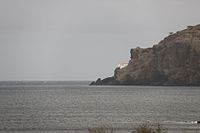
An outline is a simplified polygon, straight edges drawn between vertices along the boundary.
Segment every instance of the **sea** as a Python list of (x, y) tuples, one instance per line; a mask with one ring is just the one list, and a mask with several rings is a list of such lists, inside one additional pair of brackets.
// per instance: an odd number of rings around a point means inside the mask
[(135, 129), (138, 126), (145, 123), (159, 123), (167, 133), (200, 133), (200, 124), (196, 123), (200, 120), (200, 87), (169, 86), (165, 87), (161, 86), (89, 86), (89, 81), (19, 81), (13, 82), (8, 81), (4, 82), (0, 82), (0, 133), (89, 133), (89, 129), (97, 127), (112, 128), (115, 133), (129, 133)]

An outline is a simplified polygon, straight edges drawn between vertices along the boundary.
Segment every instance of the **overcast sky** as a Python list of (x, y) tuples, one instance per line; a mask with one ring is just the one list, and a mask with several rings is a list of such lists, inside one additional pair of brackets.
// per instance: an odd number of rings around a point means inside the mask
[(113, 75), (113, 72), (118, 63), (128, 61), (130, 57), (129, 50), (137, 46), (144, 47), (149, 47), (157, 43), (171, 32), (183, 29), (188, 25), (195, 25), (200, 23), (200, 0), (0, 0), (0, 80), (95, 80), (99, 77), (104, 78)]

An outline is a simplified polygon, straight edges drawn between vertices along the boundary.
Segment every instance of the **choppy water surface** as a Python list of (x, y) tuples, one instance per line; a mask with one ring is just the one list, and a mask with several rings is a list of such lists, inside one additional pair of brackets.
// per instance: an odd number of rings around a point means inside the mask
[(98, 86), (76, 85), (63, 86), (49, 85), (51, 86), (44, 85), (40, 86), (36, 85), (27, 86), (29, 85), (22, 86), (16, 85), (17, 86), (4, 86), (0, 87), (0, 132), (14, 131), (19, 132), (43, 132), (58, 131), (63, 132), (67, 130), (77, 130), (77, 132), (92, 127), (100, 125), (111, 125), (116, 128), (123, 129), (131, 125), (137, 124), (144, 121), (159, 122), (166, 125), (166, 127), (178, 129), (179, 125), (192, 131), (194, 128), (196, 133), (200, 127), (198, 124), (191, 124), (192, 121), (200, 120), (200, 87), (161, 87), (127, 86)]

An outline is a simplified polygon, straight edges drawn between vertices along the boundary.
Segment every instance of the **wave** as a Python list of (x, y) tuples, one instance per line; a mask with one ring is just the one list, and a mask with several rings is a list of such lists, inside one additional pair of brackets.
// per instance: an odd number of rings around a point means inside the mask
[(168, 123), (177, 124), (200, 124), (200, 121), (164, 121), (164, 123)]

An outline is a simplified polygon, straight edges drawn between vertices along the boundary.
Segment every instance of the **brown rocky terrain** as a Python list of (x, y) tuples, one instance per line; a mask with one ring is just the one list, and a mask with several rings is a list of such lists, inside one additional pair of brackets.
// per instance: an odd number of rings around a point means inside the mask
[(170, 34), (169, 36), (165, 38), (156, 45), (150, 48), (142, 48), (138, 47), (134, 49), (131, 49), (130, 54), (131, 54), (131, 58), (127, 66), (123, 68), (116, 68), (115, 71), (114, 76), (104, 79), (103, 80), (99, 79), (95, 82), (90, 83), (96, 85), (178, 85), (191, 86), (189, 85), (200, 86), (200, 25), (195, 26), (188, 26), (187, 29)]

